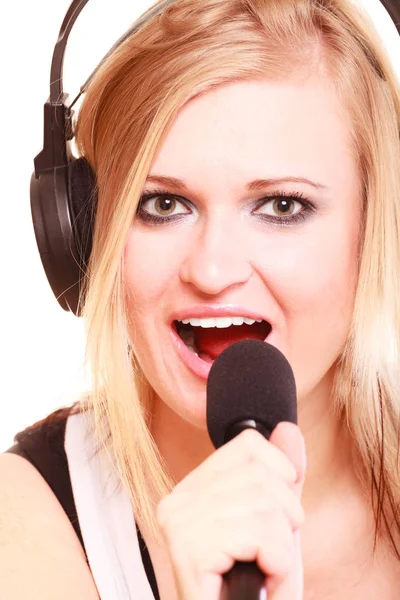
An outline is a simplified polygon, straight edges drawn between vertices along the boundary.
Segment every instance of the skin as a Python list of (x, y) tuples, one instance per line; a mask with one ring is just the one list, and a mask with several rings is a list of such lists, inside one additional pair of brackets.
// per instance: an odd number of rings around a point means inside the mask
[[(205, 457), (211, 449), (205, 434), (205, 382), (188, 370), (171, 344), (169, 323), (172, 312), (196, 304), (238, 304), (257, 311), (273, 324), (275, 345), (290, 361), (296, 380), (301, 428), (305, 436), (322, 426), (331, 446), (333, 438), (329, 395), (336, 361), (346, 340), (353, 307), (357, 272), (356, 254), (358, 244), (361, 203), (359, 173), (352, 151), (348, 125), (333, 93), (311, 76), (305, 80), (278, 82), (265, 81), (232, 83), (186, 104), (172, 126), (149, 172), (177, 177), (187, 182), (190, 192), (185, 194), (170, 186), (167, 190), (189, 200), (195, 205), (191, 212), (178, 203), (174, 213), (184, 213), (181, 221), (164, 225), (150, 226), (136, 218), (131, 229), (125, 251), (125, 280), (128, 291), (131, 334), (142, 369), (157, 393), (153, 427), (162, 446), (171, 426), (181, 429), (186, 449), (190, 437), (195, 455)], [(303, 192), (317, 208), (305, 222), (288, 226), (262, 222), (249, 213), (258, 199), (275, 191)], [(284, 183), (251, 194), (244, 189), (247, 183), (255, 178), (301, 176), (327, 186), (328, 190), (319, 190), (302, 183)], [(279, 209), (270, 201), (257, 211), (280, 217)], [(173, 465), (181, 478), (190, 466)], [(161, 214), (150, 200), (146, 207), (149, 212)], [(157, 186), (152, 183), (145, 183), (144, 194)], [(295, 213), (302, 208), (298, 203), (292, 203)], [(318, 446), (315, 458), (322, 455)]]
[[(329, 598), (346, 598), (344, 580), (349, 586), (349, 597), (355, 598), (354, 577), (360, 574), (354, 566), (365, 563), (370, 548), (372, 525), (370, 508), (360, 489), (352, 467), (350, 443), (343, 425), (333, 414), (330, 394), (337, 361), (346, 341), (354, 303), (357, 278), (357, 252), (360, 239), (361, 184), (356, 157), (352, 147), (348, 117), (326, 80), (312, 76), (282, 81), (261, 80), (229, 84), (186, 103), (169, 131), (149, 173), (176, 177), (187, 182), (188, 192), (164, 186), (169, 192), (190, 201), (190, 209), (177, 202), (174, 213), (183, 215), (180, 221), (152, 226), (137, 217), (132, 225), (125, 251), (125, 279), (130, 320), (130, 333), (141, 367), (157, 394), (153, 408), (152, 433), (178, 483), (214, 452), (205, 428), (206, 383), (187, 369), (170, 341), (170, 314), (185, 307), (202, 304), (240, 305), (256, 311), (273, 325), (272, 343), (284, 353), (293, 368), (298, 393), (299, 425), (306, 442), (307, 472), (301, 500), (307, 516), (302, 534), (305, 587), (321, 597), (329, 591)], [(271, 192), (303, 193), (315, 208), (304, 221), (288, 226), (261, 220), (255, 213), (282, 218), (282, 206), (270, 201), (255, 211), (255, 202)], [(280, 183), (249, 193), (244, 186), (252, 180), (286, 176), (305, 177), (326, 187), (319, 189), (305, 183)], [(335, 593), (336, 586), (325, 588), (335, 561), (344, 574)], [(163, 570), (161, 557), (148, 541), (157, 574)], [(165, 214), (152, 200), (144, 206), (151, 214)], [(172, 578), (166, 575), (161, 585), (172, 598)], [(290, 206), (294, 213), (305, 209), (296, 200)], [(152, 191), (157, 185), (147, 182), (142, 192)], [(348, 528), (354, 533), (349, 541)]]

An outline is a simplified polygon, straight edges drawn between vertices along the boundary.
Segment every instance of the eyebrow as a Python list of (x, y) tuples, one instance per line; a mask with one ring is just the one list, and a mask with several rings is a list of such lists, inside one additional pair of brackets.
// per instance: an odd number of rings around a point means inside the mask
[[(305, 183), (317, 189), (328, 189), (328, 187), (322, 184), (303, 177), (291, 177), (270, 178), (264, 179), (257, 179), (248, 183), (245, 188), (249, 191), (258, 191), (270, 186), (288, 182), (297, 183)], [(173, 177), (155, 174), (147, 176), (146, 182), (153, 182), (166, 185), (170, 185), (179, 190), (188, 192), (189, 188), (184, 181)]]

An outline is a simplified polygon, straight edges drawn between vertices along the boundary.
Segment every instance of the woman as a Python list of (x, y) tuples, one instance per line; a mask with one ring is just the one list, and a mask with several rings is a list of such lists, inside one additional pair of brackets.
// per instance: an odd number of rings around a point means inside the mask
[[(36, 466), (10, 453), (1, 457), (3, 534), (0, 568), (5, 597), (126, 598), (219, 599), (222, 577), (237, 560), (255, 560), (267, 577), (268, 598), (273, 600), (375, 598), (395, 600), (400, 583), (398, 431), (399, 416), (400, 210), (399, 84), (371, 22), (354, 4), (343, 0), (178, 0), (140, 30), (109, 58), (92, 81), (79, 115), (76, 134), (79, 149), (96, 173), (99, 196), (89, 274), (82, 310), (87, 324), (87, 354), (93, 374), (93, 391), (70, 411), (63, 411), (19, 436), (19, 453), (35, 465), (34, 456), (46, 456), (49, 488)], [(300, 426), (279, 424), (268, 441), (254, 431), (242, 434), (215, 452), (205, 426), (206, 381), (211, 362), (232, 340), (258, 337), (282, 350), (295, 371)], [(147, 547), (146, 580), (134, 561), (133, 524)], [(71, 479), (74, 499), (60, 485), (59, 465)], [(83, 539), (88, 565), (70, 521)], [(64, 513), (57, 498), (72, 509)], [(98, 463), (84, 460), (96, 454)]]

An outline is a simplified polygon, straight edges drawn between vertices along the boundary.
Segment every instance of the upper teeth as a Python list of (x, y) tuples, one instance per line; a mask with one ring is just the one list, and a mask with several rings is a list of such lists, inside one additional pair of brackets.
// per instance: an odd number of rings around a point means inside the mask
[(181, 321), (184, 324), (189, 324), (195, 327), (197, 326), (205, 328), (210, 328), (214, 327), (221, 328), (226, 328), (232, 325), (239, 325), (246, 324), (251, 325), (257, 322), (261, 324), (262, 320), (256, 320), (240, 316), (236, 316), (232, 317), (227, 317), (205, 318), (193, 318), (185, 319)]

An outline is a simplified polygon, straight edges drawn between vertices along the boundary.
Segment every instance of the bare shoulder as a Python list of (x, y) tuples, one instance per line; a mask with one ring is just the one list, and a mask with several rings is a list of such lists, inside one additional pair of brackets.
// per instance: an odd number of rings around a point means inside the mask
[(10, 600), (21, 600), (26, 598), (42, 600), (52, 599), (65, 600), (73, 598), (89, 600), (98, 600), (99, 597), (81, 545), (70, 522), (58, 500), (39, 472), (25, 459), (16, 454), (0, 454), (0, 567), (1, 597)]

